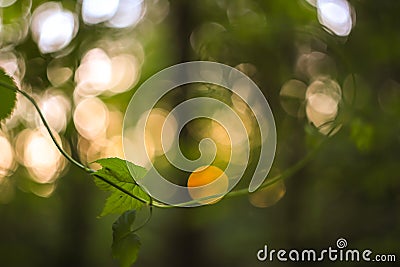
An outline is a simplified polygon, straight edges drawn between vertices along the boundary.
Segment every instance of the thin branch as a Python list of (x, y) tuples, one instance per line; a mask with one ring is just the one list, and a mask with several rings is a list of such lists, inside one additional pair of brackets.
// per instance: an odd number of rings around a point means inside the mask
[[(271, 186), (277, 182), (281, 180), (283, 180), (293, 175), (297, 172), (301, 170), (313, 157), (319, 150), (321, 146), (324, 142), (320, 142), (322, 143), (320, 144), (310, 152), (302, 159), (295, 164), (278, 175), (268, 179), (264, 182), (261, 185), (255, 192), (256, 192), (261, 189)], [(246, 188), (238, 190), (232, 191), (225, 196), (227, 197), (233, 197), (247, 194), (249, 193), (247, 188)], [(326, 140), (328, 139), (323, 139)]]
[(61, 154), (66, 158), (73, 164), (84, 170), (89, 173), (93, 172), (93, 170), (85, 166), (71, 157), (62, 147), (57, 141), (50, 127), (45, 118), (34, 98), (24, 91), (19, 89), (19, 88), (0, 82), (0, 86), (1, 86), (7, 89), (15, 91), (22, 94), (22, 95), (32, 103), (39, 115), (41, 119), (53, 142)]
[[(106, 183), (140, 202), (150, 206), (151, 213), (153, 206), (161, 208), (170, 208), (182, 206), (193, 203), (196, 203), (200, 200), (205, 200), (223, 196), (220, 194), (218, 195), (208, 196), (201, 199), (197, 199), (186, 203), (182, 203), (179, 205), (170, 205), (153, 200), (151, 196), (149, 202), (141, 198), (136, 196), (127, 190), (107, 179), (96, 174), (94, 170), (82, 164), (71, 157), (61, 146), (57, 141), (50, 128), (36, 101), (27, 93), (15, 87), (0, 82), (0, 86), (20, 93), (32, 103), (37, 111), (40, 117), (52, 140), (61, 154), (69, 160), (73, 164)], [(328, 138), (335, 127), (333, 127), (325, 139), (301, 160), (282, 173), (272, 178), (268, 179), (260, 186), (258, 190), (270, 186), (283, 179), (290, 177), (305, 166), (313, 157)], [(234, 197), (248, 194), (247, 188), (234, 190), (224, 196), (225, 197)]]
[(144, 226), (148, 224), (152, 217), (153, 211), (152, 199), (151, 201), (150, 199), (149, 211), (149, 215), (143, 223), (143, 224), (137, 227), (136, 229), (132, 230), (132, 232), (136, 232), (143, 228)]
[(60, 153), (66, 158), (74, 165), (80, 168), (86, 172), (98, 178), (104, 182), (124, 193), (137, 200), (145, 204), (150, 205), (155, 205), (158, 207), (162, 207), (162, 204), (153, 204), (150, 200), (150, 203), (145, 200), (138, 197), (134, 195), (130, 192), (114, 183), (100, 176), (95, 174), (95, 170), (92, 169), (75, 160), (75, 159), (66, 152), (58, 142), (52, 132), (51, 128), (46, 120), (37, 103), (34, 98), (24, 91), (16, 87), (0, 82), (0, 86), (1, 86), (7, 89), (15, 91), (21, 94), (32, 103), (39, 115), (41, 119), (53, 142), (57, 148)]

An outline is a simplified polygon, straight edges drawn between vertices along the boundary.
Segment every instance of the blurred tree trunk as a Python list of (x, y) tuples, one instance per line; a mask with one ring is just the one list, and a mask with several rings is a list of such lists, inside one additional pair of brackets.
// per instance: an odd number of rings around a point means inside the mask
[[(167, 254), (172, 257), (168, 262), (168, 266), (185, 267), (189, 266), (194, 267), (203, 267), (204, 265), (200, 260), (201, 247), (204, 245), (204, 239), (202, 234), (193, 227), (194, 213), (185, 208), (180, 210), (175, 218), (176, 224), (170, 238), (172, 238), (178, 245), (177, 247), (173, 246), (168, 247), (171, 251)], [(177, 58), (176, 62), (186, 62), (191, 60), (191, 56), (190, 35), (195, 25), (193, 14), (193, 5), (192, 1), (182, 0), (170, 1), (171, 6), (170, 17), (174, 19), (172, 23), (174, 32), (173, 33), (176, 39), (175, 41), (177, 52)], [(178, 253), (179, 257), (175, 257)], [(177, 254), (177, 248), (179, 251)]]

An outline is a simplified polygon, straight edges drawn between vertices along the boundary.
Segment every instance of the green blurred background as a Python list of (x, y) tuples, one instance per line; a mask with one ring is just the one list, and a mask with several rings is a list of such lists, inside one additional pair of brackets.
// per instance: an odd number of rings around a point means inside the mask
[[(168, 0), (72, 1), (9, 0), (0, 2), (0, 65), (15, 78), (22, 89), (34, 95), (50, 123), (69, 152), (86, 164), (100, 157), (122, 156), (121, 133), (123, 113), (136, 88), (157, 71), (177, 63), (194, 60), (210, 60), (236, 67), (251, 77), (264, 93), (274, 114), (278, 134), (277, 153), (270, 175), (278, 175), (305, 157), (330, 130), (334, 133), (307, 165), (288, 179), (252, 197), (244, 196), (224, 199), (214, 205), (197, 208), (155, 209), (151, 222), (140, 231), (142, 246), (136, 266), (293, 266), (300, 263), (259, 262), (255, 253), (265, 245), (277, 249), (334, 247), (338, 238), (347, 238), (349, 248), (370, 249), (375, 253), (400, 255), (400, 177), (398, 173), (400, 158), (400, 5), (400, 1), (344, 0), (317, 1), (307, 0), (280, 1), (242, 0)], [(111, 256), (111, 226), (116, 216), (97, 218), (107, 195), (96, 188), (90, 177), (64, 160), (41, 132), (37, 116), (31, 105), (19, 96), (17, 108), (11, 118), (1, 123), (0, 138), (0, 266), (49, 266), (70, 267), (93, 266), (118, 266)], [(174, 101), (183, 97), (179, 93), (169, 97)], [(343, 262), (325, 263), (330, 266), (342, 266)], [(347, 266), (364, 266), (364, 263), (352, 262)]]

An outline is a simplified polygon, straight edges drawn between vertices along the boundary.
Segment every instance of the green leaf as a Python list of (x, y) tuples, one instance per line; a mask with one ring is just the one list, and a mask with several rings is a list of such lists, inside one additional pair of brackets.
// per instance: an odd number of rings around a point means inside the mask
[[(100, 217), (111, 213), (120, 214), (128, 210), (139, 209), (145, 204), (143, 203), (115, 187), (110, 184), (111, 183), (116, 185), (131, 193), (135, 196), (148, 202), (150, 201), (150, 197), (137, 185), (136, 181), (142, 178), (146, 174), (147, 170), (128, 161), (117, 158), (109, 158), (105, 159), (100, 159), (94, 162), (98, 163), (103, 167), (94, 173), (93, 172), (95, 182), (98, 187), (103, 190), (112, 192), (111, 196), (106, 201), (104, 208), (100, 215)], [(110, 182), (109, 184), (95, 176), (99, 176)], [(132, 171), (133, 177), (129, 171), (129, 167)]]
[[(15, 107), (16, 101), (16, 92), (17, 91), (6, 88), (0, 84), (0, 97), (1, 101), (0, 108), (0, 121), (9, 117)], [(5, 73), (3, 69), (0, 68), (0, 81), (1, 83), (10, 87), (16, 87), (16, 85), (13, 79)]]
[(113, 233), (112, 254), (115, 259), (119, 260), (121, 267), (128, 267), (132, 265), (136, 261), (141, 244), (139, 238), (132, 230), (133, 224), (135, 220), (136, 216), (136, 212), (134, 210), (130, 210), (123, 213), (114, 223), (112, 227)]
[[(114, 191), (111, 195), (106, 201), (104, 208), (100, 215), (100, 217), (104, 216), (108, 214), (120, 214), (125, 211), (134, 209), (135, 210), (140, 209), (145, 204), (135, 199), (128, 195), (119, 191)], [(147, 194), (139, 187), (133, 184), (125, 183), (122, 187), (133, 193), (136, 196), (149, 202), (150, 200)]]

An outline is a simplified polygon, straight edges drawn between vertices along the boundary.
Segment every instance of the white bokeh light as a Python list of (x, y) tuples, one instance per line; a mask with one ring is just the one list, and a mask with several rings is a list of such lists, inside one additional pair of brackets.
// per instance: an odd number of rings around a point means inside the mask
[(94, 48), (87, 52), (83, 58), (81, 63), (75, 74), (75, 80), (77, 83), (77, 90), (80, 95), (89, 95), (94, 96), (100, 94), (109, 88), (110, 83), (112, 79), (112, 64), (111, 60), (105, 51), (99, 48)]
[[(52, 129), (59, 133), (65, 131), (67, 126), (68, 122), (69, 115), (71, 111), (71, 104), (69, 98), (60, 91), (51, 91), (44, 96), (40, 101), (39, 105), (44, 116)], [(38, 125), (40, 125), (40, 121), (38, 121)], [(40, 119), (37, 117), (38, 120)]]
[(351, 13), (351, 8), (349, 4), (346, 0), (318, 0), (317, 3), (318, 18), (320, 23), (335, 34), (339, 36), (348, 36), (352, 28), (353, 24)]
[(10, 173), (8, 172), (13, 169), (14, 161), (14, 152), (12, 147), (8, 139), (0, 133), (0, 146), (1, 150), (0, 157), (0, 178), (6, 176)]
[[(27, 168), (31, 175), (33, 180), (39, 183), (53, 183), (58, 177), (65, 165), (64, 159), (53, 143), (50, 137), (44, 128), (39, 128), (33, 131), (28, 129), (23, 151), (23, 163)], [(57, 133), (53, 133), (60, 144), (60, 138)]]
[(68, 46), (77, 33), (78, 27), (78, 22), (76, 16), (71, 12), (62, 8), (61, 3), (49, 2), (38, 7), (34, 12), (32, 16), (31, 30), (33, 38), (37, 43), (41, 52), (44, 53), (51, 53), (56, 52)]
[(120, 0), (118, 8), (114, 16), (109, 20), (108, 25), (115, 28), (123, 28), (136, 25), (140, 21), (143, 16), (145, 9), (143, 0)]
[(107, 21), (113, 17), (117, 11), (119, 4), (120, 0), (83, 0), (82, 7), (82, 15), (83, 21), (87, 24), (96, 24)]
[(109, 121), (109, 112), (107, 107), (100, 99), (92, 97), (94, 98), (87, 98), (79, 102), (76, 107), (73, 116), (75, 126), (80, 135), (89, 140), (94, 140), (105, 136)]
[(330, 78), (324, 77), (325, 78), (320, 78), (311, 83), (307, 89), (306, 94), (306, 114), (308, 119), (321, 133), (326, 134), (332, 134), (336, 131), (333, 130), (334, 125), (334, 121), (338, 114), (339, 110), (339, 105), (341, 101), (342, 97), (341, 89), (338, 83)]

